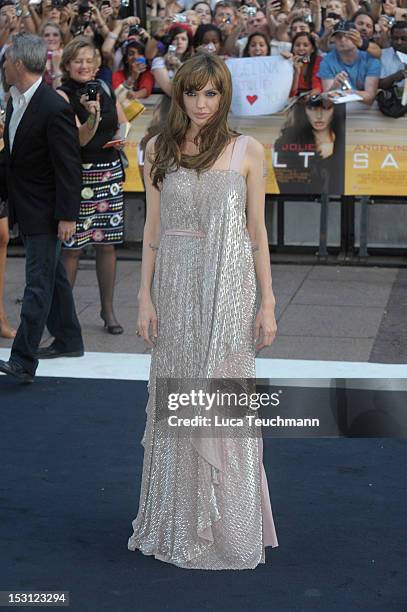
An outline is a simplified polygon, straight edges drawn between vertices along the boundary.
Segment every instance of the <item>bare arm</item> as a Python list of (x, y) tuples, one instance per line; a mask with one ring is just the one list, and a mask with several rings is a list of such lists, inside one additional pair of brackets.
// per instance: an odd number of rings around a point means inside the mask
[(20, 4), (22, 11), (22, 17), (24, 25), (24, 30), (28, 33), (36, 33), (37, 29), (36, 23), (33, 18), (33, 13), (35, 13), (35, 9), (28, 4), (27, 0), (20, 0)]
[(386, 77), (384, 77), (379, 80), (379, 87), (382, 89), (388, 89), (392, 86), (393, 82), (397, 82), (403, 80), (405, 77), (405, 72), (404, 70), (400, 70)]
[(355, 92), (363, 98), (363, 102), (368, 105), (372, 105), (376, 97), (379, 82), (379, 78), (370, 76), (371, 77), (366, 77), (365, 84), (365, 90)]
[(359, 9), (360, 8), (358, 2), (355, 0), (346, 0), (345, 4), (346, 10), (346, 19), (351, 19), (351, 18)]
[(161, 90), (169, 96), (171, 96), (171, 92), (172, 86), (169, 76), (167, 68), (158, 68), (152, 71), (155, 79), (156, 84), (161, 88)]
[(260, 342), (255, 348), (259, 350), (273, 341), (276, 331), (276, 325), (274, 312), (275, 306), (275, 300), (273, 292), (270, 260), (267, 231), (265, 224), (265, 195), (266, 189), (267, 167), (263, 145), (254, 138), (250, 138), (247, 153), (248, 164), (247, 185), (247, 229), (251, 240), (255, 269), (261, 293), (261, 303), (256, 319), (255, 340), (260, 338)]
[(337, 86), (335, 82), (335, 79), (322, 79), (322, 84), (323, 90), (324, 92), (329, 91), (336, 88)]
[(321, 4), (321, 0), (311, 0), (310, 5), (311, 9), (311, 13), (315, 29), (314, 31), (318, 33), (321, 29), (322, 25)]
[(148, 344), (152, 347), (153, 343), (150, 338), (149, 329), (151, 324), (153, 336), (157, 336), (157, 315), (151, 299), (151, 287), (154, 274), (156, 256), (159, 246), (161, 229), (160, 224), (160, 191), (154, 187), (150, 176), (151, 164), (149, 160), (149, 156), (154, 150), (155, 136), (148, 141), (145, 151), (143, 175), (146, 195), (146, 219), (144, 228), (140, 286), (138, 293), (138, 302), (139, 310), (137, 322), (137, 327), (141, 335)]
[(239, 38), (241, 32), (243, 28), (243, 25), (240, 18), (239, 24), (238, 22), (237, 26), (233, 29), (232, 33), (226, 36), (223, 44), (222, 49), (223, 54), (228, 55), (232, 57), (236, 56), (238, 53), (237, 46), (237, 42)]
[(380, 60), (382, 52), (382, 50), (380, 46), (375, 42), (369, 42), (369, 46), (368, 47), (367, 52), (374, 57)]
[[(94, 113), (96, 114), (90, 114), (87, 120), (82, 125), (77, 116), (75, 116), (76, 126), (77, 124), (79, 135), (79, 141), (81, 146), (85, 146), (94, 136), (97, 130), (99, 124), (99, 120), (100, 114)], [(69, 99), (65, 92), (58, 90), (57, 89), (57, 93), (62, 97), (69, 103)]]
[(115, 49), (115, 45), (121, 33), (123, 26), (123, 20), (117, 20), (114, 27), (112, 31), (107, 34), (102, 46), (102, 52), (103, 56), (107, 61), (110, 68), (113, 66), (114, 57)]
[(145, 50), (145, 56), (147, 60), (152, 60), (157, 54), (158, 50), (157, 45), (157, 41), (151, 36), (149, 36), (146, 43)]
[[(365, 78), (365, 90), (356, 90), (356, 93), (362, 97), (363, 103), (370, 105), (374, 102), (377, 92), (379, 82), (379, 78), (371, 76)], [(332, 89), (336, 89), (342, 85), (343, 79), (348, 77), (345, 72), (341, 72), (333, 79), (322, 79), (323, 91), (328, 91)]]

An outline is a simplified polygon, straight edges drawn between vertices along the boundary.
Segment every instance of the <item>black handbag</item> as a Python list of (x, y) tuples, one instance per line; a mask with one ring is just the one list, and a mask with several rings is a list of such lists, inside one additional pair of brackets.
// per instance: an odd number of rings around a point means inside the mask
[(390, 88), (385, 90), (379, 90), (377, 96), (377, 100), (380, 111), (385, 115), (391, 117), (395, 118), (399, 118), (403, 116), (407, 113), (407, 105), (402, 105), (401, 101), (402, 98), (399, 92), (400, 88), (394, 85)]

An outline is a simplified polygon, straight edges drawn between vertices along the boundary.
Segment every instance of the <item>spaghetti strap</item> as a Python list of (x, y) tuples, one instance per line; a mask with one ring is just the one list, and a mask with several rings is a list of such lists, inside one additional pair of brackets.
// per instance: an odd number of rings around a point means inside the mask
[(232, 153), (229, 169), (234, 170), (240, 172), (246, 149), (248, 141), (248, 135), (239, 135), (236, 139)]

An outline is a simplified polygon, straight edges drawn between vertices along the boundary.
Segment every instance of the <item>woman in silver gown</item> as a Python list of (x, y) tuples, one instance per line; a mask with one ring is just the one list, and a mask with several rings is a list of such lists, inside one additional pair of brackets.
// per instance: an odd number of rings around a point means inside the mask
[(263, 459), (263, 439), (249, 425), (235, 437), (204, 437), (191, 427), (190, 435), (169, 433), (157, 393), (157, 378), (244, 379), (255, 378), (255, 352), (273, 341), (276, 330), (268, 241), (264, 218), (266, 165), (263, 146), (252, 137), (239, 134), (228, 127), (227, 120), (232, 92), (230, 72), (223, 60), (209, 53), (203, 53), (186, 61), (174, 76), (170, 113), (162, 132), (148, 141), (146, 149), (144, 175), (147, 203), (143, 250), (137, 331), (152, 348), (146, 428), (143, 437), (144, 457), (139, 509), (127, 547), (183, 568), (198, 569), (252, 569), (265, 561), (265, 546), (278, 547)]

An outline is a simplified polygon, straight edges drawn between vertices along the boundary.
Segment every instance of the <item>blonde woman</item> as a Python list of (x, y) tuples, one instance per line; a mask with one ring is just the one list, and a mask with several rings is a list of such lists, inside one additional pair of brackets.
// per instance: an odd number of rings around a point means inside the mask
[(47, 43), (48, 51), (46, 69), (43, 78), (46, 83), (56, 89), (61, 85), (61, 81), (62, 73), (60, 69), (60, 64), (63, 48), (63, 33), (59, 25), (56, 23), (49, 21), (44, 24), (41, 28), (40, 33), (41, 38)]
[(78, 35), (64, 49), (61, 61), (63, 75), (62, 84), (58, 92), (73, 107), (78, 128), (82, 154), (82, 198), (76, 232), (72, 238), (64, 243), (64, 263), (70, 283), (74, 285), (82, 249), (91, 243), (96, 249), (96, 270), (100, 293), (101, 307), (100, 315), (108, 332), (112, 334), (122, 334), (123, 330), (115, 315), (113, 305), (116, 270), (116, 258), (115, 245), (123, 243), (124, 237), (123, 170), (118, 150), (121, 144), (104, 148), (105, 144), (118, 138), (119, 124), (127, 122), (123, 111), (106, 84), (100, 82), (96, 83), (98, 92), (91, 98), (88, 88), (94, 82), (95, 74), (100, 64), (94, 45), (89, 38)]
[[(265, 546), (278, 547), (262, 456), (263, 440), (248, 426), (235, 438), (200, 436), (198, 430), (188, 436), (180, 430), (169, 432), (165, 396), (158, 391), (157, 379), (205, 379), (236, 378), (255, 378), (255, 352), (272, 343), (276, 330), (268, 241), (264, 218), (265, 190), (265, 158), (263, 146), (255, 139), (232, 130), (227, 123), (232, 93), (231, 75), (223, 60), (213, 54), (203, 53), (184, 62), (173, 79), (170, 111), (163, 130), (147, 143), (144, 171), (147, 205), (144, 233), (137, 331), (152, 349), (146, 429), (143, 437), (144, 459), (139, 509), (128, 544), (129, 548), (184, 568), (195, 569), (252, 569), (265, 561)], [(256, 315), (256, 288), (262, 295)]]

